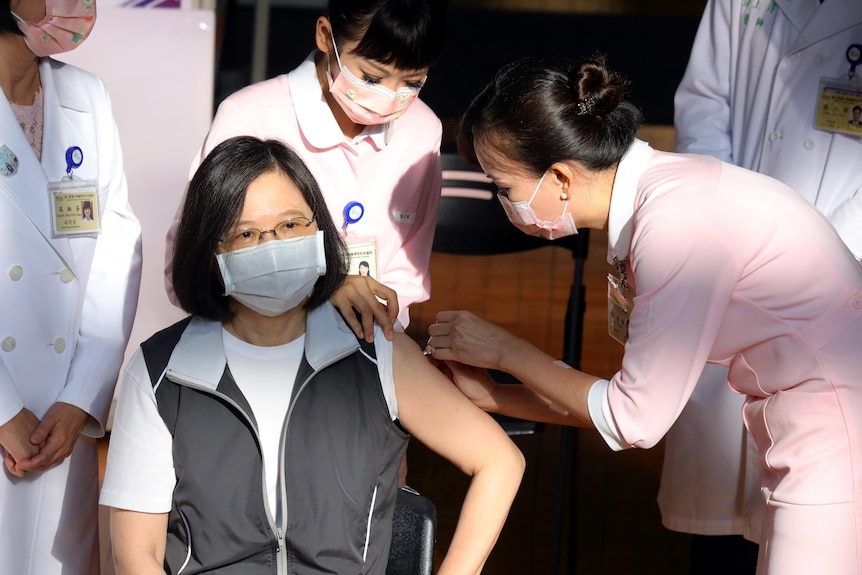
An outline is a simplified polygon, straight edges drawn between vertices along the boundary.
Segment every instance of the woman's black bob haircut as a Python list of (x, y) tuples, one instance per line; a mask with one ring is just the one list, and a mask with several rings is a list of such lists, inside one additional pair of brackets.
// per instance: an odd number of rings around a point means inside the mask
[(24, 35), (18, 26), (17, 22), (12, 15), (11, 8), (11, 0), (0, 0), (0, 35), (7, 34), (15, 34), (23, 36)]
[(462, 117), (457, 137), (458, 151), (468, 162), (478, 165), (476, 149), (481, 148), (497, 157), (521, 165), (533, 175), (541, 174), (554, 163), (569, 160), (575, 161), (591, 171), (601, 171), (615, 166), (631, 146), (637, 134), (642, 117), (638, 108), (624, 99), (625, 82), (621, 76), (607, 68), (603, 57), (598, 56), (573, 62), (559, 59), (539, 58), (523, 58), (501, 68), (493, 79), (474, 99)]
[(346, 249), (340, 234), (331, 218), (316, 180), (298, 155), (280, 141), (241, 136), (226, 140), (213, 149), (198, 168), (188, 187), (174, 246), (172, 280), (175, 293), (182, 309), (191, 314), (218, 321), (224, 321), (232, 317), (229, 296), (224, 295), (224, 287), (216, 257), (220, 240), (233, 228), (242, 211), (248, 187), (258, 176), (277, 171), (289, 177), (300, 191), (316, 217), (318, 229), (323, 230), (327, 273), (319, 278), (306, 304), (307, 309), (313, 309), (328, 300), (343, 282), (347, 271)]
[(329, 0), (327, 13), (335, 39), (339, 46), (346, 42), (358, 42), (353, 54), (386, 64), (391, 64), (402, 70), (414, 70), (427, 68), (437, 61), (443, 50), (446, 8), (447, 0)]

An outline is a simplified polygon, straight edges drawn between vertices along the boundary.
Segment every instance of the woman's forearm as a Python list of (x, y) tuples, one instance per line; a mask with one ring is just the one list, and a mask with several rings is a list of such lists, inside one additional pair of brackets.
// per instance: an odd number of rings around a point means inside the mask
[(584, 421), (577, 417), (571, 415), (568, 411), (551, 400), (543, 397), (525, 385), (519, 384), (497, 384), (493, 396), (494, 404), (489, 406), (480, 406), (487, 411), (517, 418), (551, 424), (578, 427), (592, 427), (590, 420)]
[(446, 555), (441, 565), (438, 575), (474, 575), (480, 573), (499, 535), (519, 486), (525, 467), (524, 457), (518, 449), (513, 447), (508, 453), (498, 453), (493, 463), (479, 470), (474, 474), (465, 498), (454, 534)]
[[(542, 412), (540, 402), (546, 403), (548, 411), (557, 412), (563, 420), (549, 422), (584, 427), (593, 427), (590, 416), (587, 399), (590, 387), (600, 378), (575, 369), (555, 359), (524, 340), (515, 338), (509, 352), (504, 355), (499, 368), (515, 377), (538, 396), (524, 407), (528, 410), (536, 410), (540, 416)], [(523, 395), (513, 395), (512, 386), (498, 387), (500, 395), (498, 401), (503, 409), (512, 409), (514, 400), (524, 399)]]

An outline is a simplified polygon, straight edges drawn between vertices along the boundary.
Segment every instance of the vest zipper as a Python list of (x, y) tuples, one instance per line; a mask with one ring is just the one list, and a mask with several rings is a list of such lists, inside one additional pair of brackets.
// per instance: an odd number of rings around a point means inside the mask
[[(289, 512), (287, 502), (287, 491), (285, 471), (285, 449), (290, 419), (295, 406), (301, 394), (318, 372), (356, 352), (358, 348), (354, 348), (346, 352), (331, 358), (316, 369), (308, 365), (313, 370), (306, 379), (299, 386), (290, 404), (283, 424), (282, 435), (279, 450), (279, 463), (278, 474), (279, 495), (282, 505), (281, 524), (278, 529), (286, 539), (286, 529)], [(279, 562), (278, 573), (287, 573), (287, 555), (285, 550), (283, 555), (280, 551), (278, 557)], [(280, 564), (283, 558), (284, 565)], [(303, 354), (303, 358), (307, 360)]]
[[(286, 573), (286, 551), (284, 543), (285, 539), (283, 530), (277, 526), (270, 505), (266, 484), (266, 469), (264, 460), (261, 455), (261, 464), (263, 469), (261, 486), (264, 505), (271, 532), (274, 536), (277, 547), (277, 556), (278, 574)], [(211, 388), (202, 386), (177, 378), (170, 381), (200, 391), (223, 400), (235, 408), (247, 422), (253, 431), (254, 438), (262, 454), (262, 444), (257, 427), (253, 424), (252, 420), (246, 412), (238, 403), (228, 396)]]
[(287, 575), (287, 551), (284, 531), (279, 527), (277, 530), (277, 561), (276, 563), (278, 575)]

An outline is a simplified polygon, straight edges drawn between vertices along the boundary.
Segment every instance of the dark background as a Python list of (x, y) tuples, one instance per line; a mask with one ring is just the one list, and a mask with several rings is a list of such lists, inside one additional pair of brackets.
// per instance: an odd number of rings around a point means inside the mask
[[(458, 118), (470, 101), (502, 65), (523, 56), (561, 56), (575, 58), (604, 53), (610, 67), (622, 73), (629, 82), (629, 99), (642, 109), (646, 124), (673, 124), (673, 93), (683, 74), (700, 15), (646, 14), (619, 15), (508, 11), (449, 7), (445, 48), (441, 59), (431, 69), (421, 97), (444, 121)], [(303, 9), (272, 6), (270, 18), (267, 76), (272, 77), (289, 71), (298, 65), (315, 46), (313, 34), (320, 9)], [(223, 15), (224, 26), (217, 67), (216, 103), (249, 82), (254, 9), (240, 4), (228, 3)]]

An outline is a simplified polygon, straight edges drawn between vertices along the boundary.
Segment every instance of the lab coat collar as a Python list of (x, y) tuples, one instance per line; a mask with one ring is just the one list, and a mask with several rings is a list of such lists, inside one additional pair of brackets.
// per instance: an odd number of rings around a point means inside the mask
[[(220, 382), (226, 366), (226, 362), (221, 323), (194, 316), (184, 331), (169, 360), (166, 371), (166, 377), (172, 381), (188, 384), (204, 389), (215, 390)], [(360, 346), (357, 338), (331, 304), (327, 302), (308, 313), (304, 346), (305, 359), (315, 371), (332, 361), (354, 352)]]
[(646, 142), (636, 139), (621, 160), (618, 166), (614, 181), (609, 213), (608, 230), (608, 263), (613, 264), (615, 259), (623, 260), (627, 258), (631, 241), (634, 209), (640, 177), (647, 168), (654, 151)]
[[(83, 118), (77, 114), (72, 118), (66, 111), (70, 109), (78, 113), (91, 113), (88, 102), (73, 84), (69, 82), (61, 70), (65, 64), (44, 57), (39, 64), (40, 80), (42, 87), (44, 116), (42, 160), (40, 164), (4, 95), (0, 104), (0, 131), (2, 142), (15, 153), (19, 161), (18, 173), (0, 181), (0, 187), (27, 215), (30, 220), (63, 260), (67, 267), (75, 269), (73, 254), (67, 238), (52, 238), (50, 215), (51, 211), (47, 189), (48, 182), (59, 180), (65, 173), (65, 149), (71, 145), (80, 145), (86, 151), (86, 146), (75, 119), (91, 123), (91, 118)], [(95, 161), (96, 154), (94, 149), (90, 161)]]
[(803, 30), (810, 21), (817, 10), (817, 6), (813, 0), (774, 0), (776, 4), (793, 26), (799, 31)]
[[(84, 164), (97, 161), (96, 149), (88, 149), (89, 140), (86, 140), (79, 128), (82, 120), (92, 126), (92, 119), (81, 114), (92, 115), (93, 111), (89, 102), (69, 80), (63, 71), (66, 64), (44, 57), (40, 63), (40, 73), (44, 97), (44, 125), (42, 159), (42, 166), (49, 181), (59, 181), (66, 173), (66, 150), (71, 146), (82, 147)], [(95, 174), (98, 170), (88, 169), (88, 172)]]
[[(775, 0), (779, 7), (796, 28), (801, 32), (791, 48), (791, 53), (803, 49), (817, 42), (862, 23), (862, 3), (858, 0), (826, 0), (823, 6), (818, 8), (816, 3), (812, 1), (804, 2), (797, 0)], [(853, 42), (861, 42), (862, 38), (855, 38)]]
[(378, 151), (382, 149), (390, 142), (393, 122), (380, 125), (367, 126), (364, 131), (350, 142), (346, 140), (325, 99), (318, 79), (315, 63), (316, 50), (310, 54), (299, 66), (288, 74), (288, 83), (299, 126), (304, 136), (311, 145), (319, 149), (328, 149), (343, 145), (357, 155), (357, 147), (366, 139), (370, 141)]

